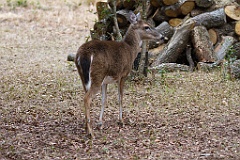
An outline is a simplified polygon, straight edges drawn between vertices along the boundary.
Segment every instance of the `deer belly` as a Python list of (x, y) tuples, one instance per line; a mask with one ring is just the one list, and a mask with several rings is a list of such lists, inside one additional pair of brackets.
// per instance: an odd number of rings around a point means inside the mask
[(102, 84), (106, 84), (115, 83), (118, 81), (111, 76), (106, 76), (103, 81)]

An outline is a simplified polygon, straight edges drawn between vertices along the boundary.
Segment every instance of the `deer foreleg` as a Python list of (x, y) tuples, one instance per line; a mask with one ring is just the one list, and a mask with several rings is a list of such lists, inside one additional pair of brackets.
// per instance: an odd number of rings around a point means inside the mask
[(99, 120), (99, 124), (98, 124), (101, 130), (103, 126), (101, 125), (103, 125), (103, 121), (102, 121), (104, 110), (106, 105), (107, 97), (107, 92), (106, 94), (107, 90), (107, 84), (102, 84), (102, 103), (100, 115)]
[(118, 94), (119, 108), (119, 124), (122, 125), (123, 125), (123, 119), (122, 116), (123, 118), (122, 113), (122, 105), (123, 91), (124, 81), (122, 78), (119, 82), (118, 87)]

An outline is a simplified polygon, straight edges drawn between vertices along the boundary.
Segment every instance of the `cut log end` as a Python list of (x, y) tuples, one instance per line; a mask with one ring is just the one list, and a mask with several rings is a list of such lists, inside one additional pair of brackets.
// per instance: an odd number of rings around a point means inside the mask
[(240, 21), (237, 21), (235, 27), (235, 32), (239, 37), (240, 35)]
[(178, 2), (178, 0), (163, 0), (163, 3), (166, 5), (172, 5)]
[(179, 18), (174, 18), (169, 20), (169, 24), (174, 27), (176, 27), (180, 25), (181, 24), (183, 20)]
[(182, 4), (180, 8), (183, 15), (187, 15), (189, 13), (194, 9), (195, 5), (196, 4), (192, 1), (186, 1), (186, 2)]
[(210, 40), (214, 46), (216, 44), (218, 40), (218, 36), (216, 31), (213, 29), (209, 29), (208, 31), (210, 39)]
[(240, 6), (230, 5), (225, 7), (225, 12), (227, 16), (234, 20), (238, 20), (239, 22), (240, 18)]

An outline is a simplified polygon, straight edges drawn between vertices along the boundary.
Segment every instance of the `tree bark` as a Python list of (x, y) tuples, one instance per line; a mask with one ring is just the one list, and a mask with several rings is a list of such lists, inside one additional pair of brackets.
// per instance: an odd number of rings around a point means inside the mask
[(109, 15), (111, 12), (108, 6), (108, 3), (106, 2), (97, 2), (96, 5), (98, 16), (98, 21), (106, 20)]
[(234, 46), (232, 48), (234, 52), (233, 56), (237, 59), (240, 59), (240, 42), (238, 42), (232, 45)]
[(178, 27), (170, 40), (164, 48), (164, 49), (159, 55), (156, 60), (152, 65), (153, 67), (158, 65), (162, 63), (165, 63), (176, 62), (176, 61), (178, 57), (183, 51), (186, 47), (188, 43), (190, 34), (195, 24), (195, 22), (190, 20), (188, 20), (181, 26), (179, 28)]
[(91, 37), (92, 39), (105, 40), (110, 40), (111, 38), (109, 34), (106, 33), (111, 33), (113, 31), (112, 26), (110, 20), (105, 20), (107, 21), (100, 21), (95, 23), (93, 28), (94, 29), (90, 31), (91, 33)]
[(116, 39), (117, 41), (121, 41), (122, 40), (122, 36), (120, 32), (119, 25), (117, 20), (116, 7), (117, 3), (116, 5), (117, 1), (118, 0), (110, 0), (113, 5), (112, 6), (113, 20), (116, 31), (116, 36), (117, 34)]
[(224, 58), (229, 48), (234, 42), (235, 41), (233, 37), (229, 36), (223, 36), (221, 43), (220, 42), (216, 48), (215, 47), (214, 53), (217, 58), (217, 62), (214, 62), (218, 65)]
[(206, 27), (207, 28), (211, 28), (220, 26), (225, 24), (226, 22), (226, 15), (223, 8), (222, 8), (215, 10), (215, 11), (203, 13), (192, 18), (193, 21), (195, 21), (197, 26), (202, 25)]
[(155, 73), (156, 70), (163, 70), (168, 72), (181, 71), (189, 71), (190, 69), (190, 67), (186, 65), (174, 63), (161, 63), (163, 64), (159, 64), (159, 65), (152, 68), (151, 69), (152, 71), (153, 69)]
[(192, 39), (195, 50), (195, 54), (197, 58), (198, 62), (212, 62), (216, 61), (216, 59), (213, 55), (213, 46), (208, 33), (207, 29), (203, 26), (196, 26), (193, 30), (192, 35)]
[(194, 1), (188, 0), (178, 0), (178, 3), (177, 3), (173, 5), (164, 7), (164, 9), (163, 9), (166, 15), (170, 17), (176, 17), (182, 14), (182, 15), (186, 15), (192, 11), (195, 6), (195, 5)]
[(230, 73), (232, 77), (236, 79), (240, 79), (240, 60), (235, 60), (237, 61), (233, 62), (234, 63), (230, 65)]
[(151, 65), (156, 59), (160, 52), (162, 52), (166, 44), (162, 44), (157, 47), (152, 49), (151, 48), (148, 52), (149, 56), (149, 64), (151, 67)]
[(207, 8), (213, 5), (214, 3), (214, 1), (212, 0), (195, 0), (196, 5), (199, 7)]
[[(140, 59), (140, 64), (138, 73), (139, 75), (142, 74), (146, 77), (147, 77), (148, 63), (148, 58), (147, 45), (147, 41), (143, 41), (142, 46), (141, 54)], [(142, 19), (145, 20), (147, 19), (147, 8), (149, 7), (148, 5), (148, 1), (142, 0)]]
[(120, 28), (127, 28), (125, 27), (129, 25), (129, 20), (128, 22), (129, 18), (129, 10), (122, 9), (124, 10), (120, 10), (116, 12), (117, 20), (119, 27)]
[(165, 15), (163, 8), (158, 8), (155, 12), (152, 17), (153, 19), (156, 23), (160, 23), (164, 21), (168, 21), (170, 18), (169, 17)]
[(192, 51), (192, 48), (190, 44), (188, 44), (186, 48), (186, 54), (187, 60), (189, 64), (189, 70), (192, 71), (193, 71), (194, 67), (194, 63), (191, 55)]

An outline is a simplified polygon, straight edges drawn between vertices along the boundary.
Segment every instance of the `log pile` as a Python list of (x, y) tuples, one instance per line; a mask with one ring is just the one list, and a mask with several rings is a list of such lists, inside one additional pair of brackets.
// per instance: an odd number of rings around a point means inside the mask
[[(148, 45), (149, 63), (152, 70), (157, 70), (163, 66), (171, 66), (170, 68), (176, 68), (179, 70), (186, 70), (186, 65), (189, 70), (200, 69), (202, 68), (197, 66), (220, 65), (225, 56), (228, 52), (228, 48), (231, 46), (236, 49), (236, 57), (239, 58), (240, 30), (240, 6), (238, 0), (149, 0), (147, 6), (147, 11), (144, 17), (162, 34), (167, 38), (164, 44), (159, 44), (155, 42), (149, 42)], [(142, 3), (147, 2), (144, 0), (116, 0), (116, 18), (118, 26), (113, 22), (113, 16), (114, 0), (108, 0), (108, 2), (97, 2), (96, 6), (98, 15), (98, 20), (95, 25), (93, 30), (91, 30), (91, 35), (92, 39), (109, 40), (116, 40), (117, 32), (118, 27), (121, 34), (124, 35), (130, 23), (129, 22), (128, 12), (131, 10), (135, 13), (142, 12)], [(183, 65), (183, 69), (178, 68)], [(168, 65), (164, 63), (171, 63)], [(176, 66), (173, 65), (175, 62)]]

